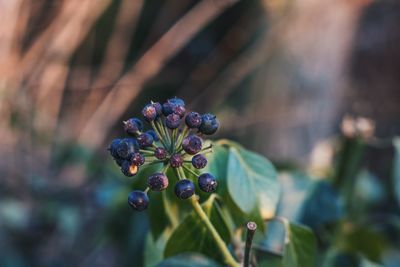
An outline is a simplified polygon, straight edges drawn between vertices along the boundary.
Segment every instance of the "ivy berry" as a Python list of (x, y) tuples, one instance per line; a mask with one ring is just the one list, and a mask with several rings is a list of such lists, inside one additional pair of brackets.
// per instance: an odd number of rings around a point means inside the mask
[(125, 121), (123, 122), (124, 126), (124, 129), (127, 134), (133, 135), (137, 135), (137, 133), (143, 130), (143, 124), (141, 120), (137, 118), (132, 118)]
[(194, 155), (191, 161), (194, 168), (195, 167), (196, 169), (200, 169), (204, 168), (207, 164), (207, 160), (205, 156), (201, 154)]
[(195, 187), (192, 181), (191, 181), (187, 179), (183, 179), (183, 180), (178, 181), (175, 186), (175, 193), (178, 198), (183, 199), (187, 199), (193, 195), (195, 191)]
[(142, 191), (135, 190), (130, 193), (128, 197), (128, 203), (132, 208), (133, 209), (137, 211), (141, 211), (145, 210), (148, 206), (149, 202), (149, 199), (146, 193)]
[(168, 179), (166, 175), (162, 173), (155, 173), (148, 177), (148, 187), (153, 191), (161, 191), (167, 188), (169, 183)]
[(195, 112), (190, 112), (185, 118), (185, 122), (188, 127), (191, 128), (196, 128), (200, 127), (200, 126), (202, 122), (202, 117), (199, 113)]
[(217, 182), (214, 176), (209, 173), (203, 173), (205, 174), (201, 174), (198, 178), (198, 182), (199, 188), (203, 191), (207, 193), (210, 193), (215, 191), (217, 187)]
[(202, 148), (202, 140), (199, 136), (195, 135), (190, 135), (186, 137), (185, 137), (182, 142), (182, 147), (184, 151), (190, 155), (193, 155), (199, 152)]
[(207, 114), (202, 115), (202, 122), (199, 128), (199, 131), (204, 134), (206, 135), (210, 135), (214, 134), (217, 130), (219, 126), (219, 122), (215, 115), (209, 113)]

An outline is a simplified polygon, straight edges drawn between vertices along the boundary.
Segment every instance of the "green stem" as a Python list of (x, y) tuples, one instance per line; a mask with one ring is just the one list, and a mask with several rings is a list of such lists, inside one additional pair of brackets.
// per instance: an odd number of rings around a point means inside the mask
[[(203, 222), (211, 234), (219, 249), (223, 257), (225, 262), (228, 266), (235, 267), (239, 267), (240, 265), (233, 257), (222, 238), (221, 237), (213, 225), (205, 212), (199, 203), (196, 195), (193, 195), (190, 199), (191, 205), (192, 205), (195, 212), (200, 218)], [(179, 179), (184, 179), (184, 174), (182, 178), (181, 176), (183, 172), (184, 173), (182, 168), (178, 168), (177, 172)]]
[(190, 129), (186, 124), (181, 134), (179, 135), (178, 140), (176, 143), (175, 148), (175, 149), (179, 149), (179, 148), (181, 145), (184, 138), (188, 135)]
[(166, 144), (164, 139), (165, 137), (166, 136), (162, 135), (156, 126), (154, 122), (155, 121), (152, 121), (150, 122), (153, 129), (155, 131), (159, 138), (161, 143), (162, 143), (165, 148), (166, 146)]
[(199, 174), (196, 173), (192, 170), (186, 166), (183, 165), (182, 167), (192, 174), (196, 177), (200, 176), (199, 175)]

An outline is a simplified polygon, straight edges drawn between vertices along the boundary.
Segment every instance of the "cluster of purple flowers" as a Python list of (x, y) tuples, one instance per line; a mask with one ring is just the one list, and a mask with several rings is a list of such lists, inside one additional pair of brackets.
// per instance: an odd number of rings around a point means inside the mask
[[(120, 167), (123, 174), (130, 177), (136, 175), (139, 169), (143, 166), (151, 164), (163, 164), (163, 169), (149, 176), (147, 180), (148, 187), (143, 191), (135, 190), (129, 194), (128, 203), (133, 209), (141, 211), (147, 208), (149, 201), (147, 194), (148, 190), (157, 191), (165, 190), (169, 184), (169, 180), (166, 174), (168, 168), (174, 168), (179, 179), (175, 184), (174, 193), (181, 199), (191, 198), (195, 192), (195, 185), (191, 180), (185, 177), (185, 171), (197, 175), (189, 165), (197, 169), (202, 169), (208, 164), (205, 154), (211, 152), (211, 146), (203, 147), (202, 135), (212, 135), (218, 130), (219, 122), (214, 114), (200, 114), (196, 112), (186, 113), (185, 104), (183, 100), (175, 97), (162, 104), (155, 102), (148, 103), (142, 110), (143, 118), (151, 125), (152, 130), (143, 131), (143, 122), (136, 117), (123, 122), (125, 131), (131, 137), (120, 139), (114, 139), (108, 147), (111, 155)], [(202, 191), (210, 193), (216, 191), (217, 181), (211, 173), (203, 173), (197, 177), (198, 186)]]

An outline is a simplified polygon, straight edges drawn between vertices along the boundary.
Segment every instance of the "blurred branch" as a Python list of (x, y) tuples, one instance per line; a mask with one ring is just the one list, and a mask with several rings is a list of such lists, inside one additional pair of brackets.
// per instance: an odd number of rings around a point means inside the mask
[[(81, 1), (79, 9), (75, 11), (73, 18), (63, 27), (63, 31), (58, 34), (47, 47), (44, 57), (42, 60), (43, 68), (39, 74), (38, 81), (40, 86), (36, 101), (36, 114), (34, 124), (36, 129), (45, 129), (47, 134), (51, 136), (55, 129), (64, 89), (65, 89), (65, 83), (69, 70), (68, 63), (72, 55), (76, 49), (89, 32), (95, 22), (111, 2), (111, 0), (103, 0), (100, 5), (94, 0)], [(30, 83), (34, 83), (35, 77), (30, 77)]]
[(250, 12), (243, 13), (232, 26), (215, 47), (211, 53), (192, 71), (182, 87), (178, 95), (184, 99), (195, 99), (198, 95), (207, 85), (229, 62), (231, 60), (232, 54), (238, 54), (245, 46), (249, 44), (251, 39), (256, 35), (260, 27), (265, 27), (262, 23), (263, 16), (256, 12), (259, 10), (250, 10)]
[(134, 1), (126, 0), (122, 2), (118, 12), (116, 22), (113, 28), (111, 37), (108, 43), (102, 64), (95, 80), (92, 84), (91, 89), (86, 101), (81, 110), (76, 123), (74, 127), (76, 132), (82, 129), (83, 125), (94, 110), (101, 101), (105, 91), (96, 89), (112, 84), (117, 80), (123, 71), (124, 61), (128, 53), (132, 37), (134, 33), (139, 16), (143, 6), (143, 0), (136, 0)]
[[(128, 73), (122, 77), (116, 85), (108, 94), (104, 100), (87, 123), (79, 138), (80, 142), (92, 147), (97, 147), (102, 143), (106, 135), (112, 126), (119, 118), (142, 88), (145, 83), (157, 74), (166, 63), (170, 59), (199, 31), (213, 19), (236, 1), (219, 1), (203, 0), (194, 7), (175, 24), (171, 28), (168, 32), (163, 35), (160, 40), (153, 45), (138, 61)], [(131, 89), (121, 93), (124, 86), (130, 86)]]

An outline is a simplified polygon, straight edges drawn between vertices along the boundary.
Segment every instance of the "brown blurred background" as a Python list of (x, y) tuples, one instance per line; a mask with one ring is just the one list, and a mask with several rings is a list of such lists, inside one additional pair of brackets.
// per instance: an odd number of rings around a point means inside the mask
[[(134, 257), (140, 266), (141, 256), (134, 254), (121, 260), (121, 242), (99, 241), (102, 231), (93, 226), (115, 211), (107, 211), (107, 200), (113, 188), (120, 186), (121, 178), (109, 161), (105, 148), (114, 136), (123, 135), (121, 121), (138, 113), (143, 105), (151, 100), (163, 101), (173, 95), (185, 99), (191, 110), (215, 112), (223, 124), (217, 137), (233, 139), (281, 164), (308, 165), (311, 152), (317, 143), (336, 134), (344, 114), (368, 117), (375, 121), (377, 136), (388, 139), (400, 133), (400, 29), (400, 2), (387, 0), (263, 0), (206, 0), (200, 1), (178, 0), (167, 1), (117, 0), (0, 0), (0, 219), (1, 266), (97, 266), (122, 266)], [(131, 252), (140, 243), (140, 238), (128, 244)], [(112, 219), (113, 230), (121, 219)], [(109, 238), (117, 241), (118, 233)]]

